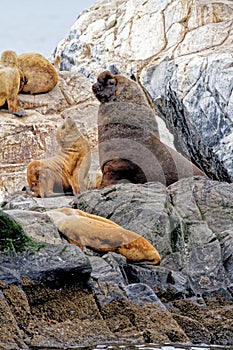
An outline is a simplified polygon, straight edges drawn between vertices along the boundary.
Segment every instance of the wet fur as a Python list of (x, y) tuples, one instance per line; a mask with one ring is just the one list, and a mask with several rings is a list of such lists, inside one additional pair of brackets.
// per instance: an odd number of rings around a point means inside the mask
[(58, 229), (68, 240), (69, 242), (78, 246), (81, 248), (88, 247), (101, 252), (108, 252), (110, 251), (118, 253), (126, 257), (128, 261), (137, 262), (143, 262), (147, 264), (158, 265), (161, 260), (159, 253), (145, 238), (132, 231), (123, 228), (112, 221), (99, 216), (89, 214), (77, 209), (67, 208), (61, 208), (48, 211), (47, 213), (51, 218)]

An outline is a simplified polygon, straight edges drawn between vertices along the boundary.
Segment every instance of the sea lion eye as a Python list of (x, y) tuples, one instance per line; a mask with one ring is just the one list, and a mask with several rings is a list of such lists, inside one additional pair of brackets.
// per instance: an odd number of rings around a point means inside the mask
[(115, 79), (109, 79), (108, 82), (109, 85), (111, 86), (115, 85)]

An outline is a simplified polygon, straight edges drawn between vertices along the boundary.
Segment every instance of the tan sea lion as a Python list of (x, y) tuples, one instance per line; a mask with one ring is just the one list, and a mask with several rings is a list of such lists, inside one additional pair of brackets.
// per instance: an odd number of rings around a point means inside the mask
[(18, 67), (17, 56), (15, 52), (11, 50), (7, 50), (2, 53), (0, 61), (0, 106), (3, 106), (7, 102), (9, 112), (10, 112), (18, 116), (22, 116), (26, 115), (25, 111), (20, 108), (17, 104), (18, 100), (18, 94), (23, 84), (24, 78), (23, 74)]
[(91, 249), (102, 252), (116, 252), (126, 257), (129, 261), (136, 262), (142, 262), (148, 264), (156, 265), (160, 263), (161, 259), (158, 252), (145, 238), (134, 232), (123, 228), (112, 221), (99, 216), (89, 214), (77, 209), (67, 208), (66, 207), (47, 211), (47, 213), (61, 233), (67, 238), (69, 242), (78, 246), (82, 249), (85, 247), (93, 248)]
[(18, 63), (24, 74), (26, 79), (26, 83), (22, 89), (23, 92), (33, 94), (44, 93), (48, 92), (53, 89), (56, 85), (58, 81), (58, 74), (56, 70), (52, 64), (44, 57), (38, 53), (26, 53), (18, 56)]
[(31, 191), (34, 196), (46, 197), (55, 195), (55, 191), (64, 192), (71, 190), (75, 194), (79, 193), (87, 187), (85, 183), (91, 162), (90, 146), (88, 141), (78, 129), (76, 125), (75, 120), (71, 117), (67, 117), (58, 128), (56, 132), (56, 138), (61, 150), (56, 155), (47, 159), (35, 160), (29, 163), (27, 169), (27, 180)]
[(101, 168), (103, 175), (101, 185), (103, 187), (125, 181), (129, 181), (133, 183), (143, 183), (153, 181), (159, 181), (167, 186), (175, 182), (181, 178), (197, 175), (205, 176), (205, 174), (197, 167), (179, 153), (160, 141), (155, 117), (146, 100), (145, 95), (137, 83), (121, 75), (113, 75), (108, 71), (104, 71), (98, 76), (97, 81), (92, 87), (94, 94), (101, 103), (99, 107), (98, 118), (98, 148)]

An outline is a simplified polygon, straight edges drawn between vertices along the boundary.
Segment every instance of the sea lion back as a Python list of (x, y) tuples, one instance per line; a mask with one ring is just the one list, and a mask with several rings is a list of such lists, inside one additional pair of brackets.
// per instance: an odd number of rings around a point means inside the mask
[(56, 70), (52, 64), (44, 57), (38, 53), (26, 53), (18, 56), (18, 63), (24, 74), (26, 79), (26, 83), (23, 87), (22, 91), (26, 93), (35, 94), (48, 92), (54, 88), (58, 82), (58, 74)]

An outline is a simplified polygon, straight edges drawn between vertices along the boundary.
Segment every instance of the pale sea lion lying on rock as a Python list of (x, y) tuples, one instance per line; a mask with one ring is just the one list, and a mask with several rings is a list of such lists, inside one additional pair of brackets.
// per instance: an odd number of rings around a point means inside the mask
[(49, 158), (38, 160), (34, 160), (28, 164), (27, 171), (27, 180), (32, 194), (37, 197), (43, 197), (54, 196), (55, 192), (66, 192), (71, 190), (75, 194), (79, 193), (87, 187), (85, 183), (91, 162), (90, 146), (88, 141), (78, 129), (74, 119), (70, 117), (67, 117), (58, 128), (56, 132), (56, 138), (60, 148), (60, 150), (57, 155)]
[(23, 85), (24, 78), (23, 74), (18, 67), (17, 56), (15, 52), (11, 50), (7, 50), (2, 53), (0, 61), (0, 106), (3, 106), (7, 102), (9, 112), (10, 112), (18, 116), (24, 116), (26, 115), (25, 111), (20, 108), (17, 104), (18, 100), (18, 94), (20, 90)]
[(153, 181), (158, 181), (167, 186), (182, 178), (198, 175), (205, 176), (205, 174), (197, 167), (179, 153), (160, 141), (155, 117), (146, 100), (145, 95), (137, 83), (121, 75), (113, 75), (108, 71), (104, 71), (98, 76), (97, 81), (92, 87), (94, 94), (101, 103), (99, 107), (98, 118), (98, 145), (100, 164), (103, 175), (101, 185), (103, 187), (121, 182), (128, 181), (135, 183), (143, 183)]
[(58, 74), (56, 70), (52, 64), (44, 57), (40, 54), (36, 53), (26, 53), (18, 56), (18, 62), (19, 66), (22, 70), (26, 79), (26, 82), (22, 89), (23, 92), (33, 94), (44, 93), (48, 92), (53, 89), (56, 85), (58, 81)]
[(129, 261), (155, 265), (159, 264), (161, 260), (159, 253), (145, 238), (134, 232), (125, 229), (112, 221), (99, 216), (89, 214), (77, 209), (67, 208), (63, 208), (47, 211), (47, 213), (61, 233), (67, 238), (69, 242), (78, 246), (82, 249), (85, 247), (93, 248), (91, 249), (102, 252), (116, 252), (126, 257)]

